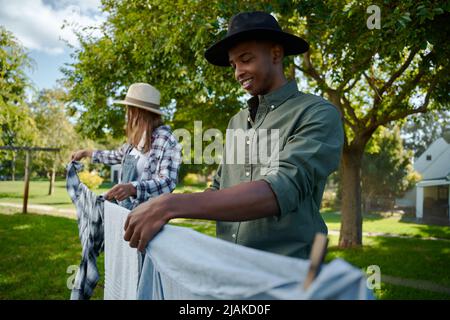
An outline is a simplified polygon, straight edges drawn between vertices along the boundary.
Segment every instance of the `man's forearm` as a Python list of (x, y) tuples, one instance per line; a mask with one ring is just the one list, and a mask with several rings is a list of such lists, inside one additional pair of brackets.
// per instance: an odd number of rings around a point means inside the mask
[(130, 246), (144, 252), (146, 245), (161, 229), (170, 219), (177, 218), (191, 218), (224, 221), (243, 221), (278, 215), (279, 211), (277, 200), (268, 183), (264, 181), (255, 181), (237, 185), (233, 187), (217, 191), (206, 192), (190, 194), (164, 194), (140, 205), (133, 210), (128, 216), (124, 226), (125, 232), (124, 239), (130, 242)]
[(172, 194), (169, 205), (169, 219), (176, 218), (191, 218), (226, 221), (240, 221), (251, 220), (271, 216), (275, 216), (279, 214), (279, 210), (276, 198), (271, 188), (267, 182), (261, 180), (252, 182), (242, 183), (233, 187), (217, 191), (188, 194)]

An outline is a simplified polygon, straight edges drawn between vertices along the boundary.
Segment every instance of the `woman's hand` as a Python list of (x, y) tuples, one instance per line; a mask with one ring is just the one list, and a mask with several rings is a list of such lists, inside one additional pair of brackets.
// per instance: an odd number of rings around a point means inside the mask
[(74, 161), (79, 161), (84, 158), (87, 157), (92, 157), (93, 150), (92, 152), (92, 150), (82, 149), (84, 150), (79, 150), (74, 152), (71, 156), (71, 160)]
[(115, 199), (119, 201), (122, 201), (127, 198), (131, 196), (136, 196), (136, 188), (130, 183), (127, 183), (123, 184), (118, 184), (116, 185), (104, 195), (107, 200)]

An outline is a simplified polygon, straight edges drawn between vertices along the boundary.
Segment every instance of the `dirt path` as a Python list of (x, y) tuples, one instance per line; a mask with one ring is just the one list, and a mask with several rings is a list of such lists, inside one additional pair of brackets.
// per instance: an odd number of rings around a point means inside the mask
[(385, 275), (381, 275), (381, 281), (385, 283), (407, 287), (417, 289), (423, 290), (450, 295), (450, 288), (442, 286), (438, 284), (428, 281), (423, 280), (407, 279)]
[[(377, 232), (363, 232), (363, 235), (367, 237), (381, 237), (402, 238), (408, 239), (427, 240), (433, 240), (446, 241), (450, 241), (450, 239), (431, 237), (420, 237), (405, 235), (387, 233)], [(339, 236), (340, 232), (336, 230), (330, 230), (327, 232), (331, 235), (335, 235)]]
[[(48, 215), (64, 217), (73, 219), (77, 219), (76, 210), (74, 209), (61, 209), (46, 205), (28, 204), (28, 212), (40, 214), (44, 214)], [(15, 210), (7, 213), (13, 213), (18, 211), (21, 212), (23, 207), (22, 204), (2, 202), (0, 202), (0, 207), (5, 207), (13, 209), (18, 209), (17, 211)]]

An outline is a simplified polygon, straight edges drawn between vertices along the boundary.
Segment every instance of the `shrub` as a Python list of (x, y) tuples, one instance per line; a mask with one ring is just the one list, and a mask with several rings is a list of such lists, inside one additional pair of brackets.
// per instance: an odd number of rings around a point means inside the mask
[(186, 174), (183, 180), (183, 183), (186, 185), (195, 185), (200, 183), (198, 175), (194, 173), (189, 173), (187, 174)]
[(97, 173), (98, 172), (94, 171), (90, 172), (85, 170), (79, 173), (79, 177), (82, 183), (83, 183), (90, 189), (96, 189), (102, 184), (103, 180)]

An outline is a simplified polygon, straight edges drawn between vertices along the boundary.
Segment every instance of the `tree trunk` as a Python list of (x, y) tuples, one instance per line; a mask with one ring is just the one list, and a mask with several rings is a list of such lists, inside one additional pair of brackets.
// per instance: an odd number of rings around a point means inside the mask
[(55, 177), (56, 173), (55, 166), (53, 166), (51, 172), (49, 174), (49, 182), (50, 182), (48, 195), (50, 196), (51, 195), (54, 193), (54, 189)]
[(15, 175), (16, 159), (16, 154), (14, 150), (13, 152), (12, 165), (12, 166), (11, 170), (12, 168), (11, 179), (13, 181), (15, 181)]
[(362, 162), (363, 148), (344, 148), (341, 165), (342, 167), (342, 186), (341, 225), (339, 242), (339, 246), (343, 248), (362, 246), (362, 221), (361, 198), (361, 166)]

